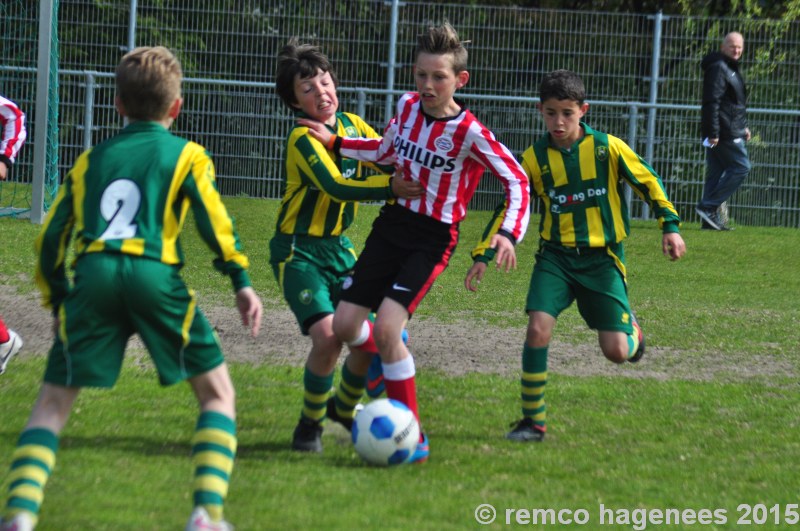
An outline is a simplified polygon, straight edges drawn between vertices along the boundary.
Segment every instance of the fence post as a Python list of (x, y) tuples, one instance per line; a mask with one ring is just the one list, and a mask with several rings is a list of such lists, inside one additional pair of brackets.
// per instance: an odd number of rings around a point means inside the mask
[(92, 139), (93, 119), (94, 103), (95, 77), (93, 72), (86, 72), (86, 91), (84, 101), (85, 108), (84, 111), (84, 124), (83, 147), (85, 151), (92, 147)]
[[(656, 107), (658, 96), (659, 73), (663, 15), (662, 11), (658, 11), (655, 15), (654, 20), (653, 47), (651, 67), (649, 99), (650, 106), (648, 112), (647, 136), (646, 153), (645, 159), (652, 164), (654, 145), (654, 139), (656, 128)], [(649, 205), (645, 204), (642, 209), (642, 218), (649, 218)]]
[(357, 112), (358, 116), (365, 116), (366, 112), (366, 92), (362, 89), (357, 89)]
[(392, 0), (390, 27), (389, 58), (387, 68), (387, 92), (385, 106), (385, 122), (387, 122), (394, 116), (393, 105), (393, 96), (392, 92), (394, 89), (396, 64), (398, 40), (397, 35), (397, 29), (399, 18), (399, 0)]
[[(630, 101), (629, 108), (629, 112), (628, 145), (635, 150), (637, 134), (638, 110), (639, 104)], [(633, 193), (630, 186), (625, 186), (625, 199), (630, 212), (631, 209), (631, 204), (633, 197)]]
[(130, 5), (129, 20), (127, 50), (128, 52), (134, 49), (136, 44), (136, 35), (135, 37), (136, 29), (137, 14), (138, 6), (137, 8), (138, 0), (130, 0)]
[(53, 0), (39, 0), (39, 26), (35, 114), (36, 112), (36, 123), (34, 139), (33, 183), (31, 199), (31, 222), (37, 224), (43, 223), (45, 214), (44, 205), (45, 184), (48, 173), (48, 136), (51, 126), (49, 112), (49, 93), (51, 77), (51, 43), (53, 36)]

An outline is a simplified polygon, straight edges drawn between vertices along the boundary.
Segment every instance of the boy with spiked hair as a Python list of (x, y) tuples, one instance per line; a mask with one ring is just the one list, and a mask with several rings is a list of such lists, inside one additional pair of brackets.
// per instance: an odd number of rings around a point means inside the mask
[[(444, 271), (457, 244), (459, 222), (465, 217), (467, 206), (485, 169), (491, 170), (503, 183), (508, 205), (499, 229), (492, 238), (489, 246), (496, 248), (498, 266), (507, 270), (516, 266), (515, 245), (524, 237), (529, 217), (529, 191), (525, 172), (510, 152), (453, 94), (470, 80), (467, 68), (468, 53), (457, 33), (449, 23), (429, 27), (417, 40), (414, 74), (417, 91), (403, 95), (397, 105), (397, 113), (385, 129), (382, 139), (356, 139), (339, 137), (322, 128), (314, 127), (311, 134), (343, 156), (395, 165), (402, 173), (402, 179), (421, 183), (424, 195), (415, 199), (402, 199), (384, 206), (375, 222), (351, 277), (345, 285), (334, 318), (334, 329), (338, 337), (349, 344), (363, 337), (361, 323), (371, 310), (376, 310), (375, 339), (381, 357), (387, 396), (406, 404), (419, 419), (413, 358), (401, 338), (402, 330), (438, 275)], [(424, 462), (429, 456), (428, 437), (421, 431), (421, 439), (411, 462)]]
[[(116, 108), (131, 121), (119, 134), (82, 154), (65, 178), (36, 243), (37, 255), (36, 281), (43, 294), (43, 305), (53, 310), (56, 337), (50, 351), (41, 391), (12, 458), (8, 495), (0, 530), (28, 531), (36, 525), (45, 485), (54, 466), (59, 437), (82, 387), (112, 387), (118, 379), (128, 338), (135, 333), (141, 337), (156, 367), (162, 386), (188, 380), (201, 408), (192, 442), (194, 474), (193, 495), (194, 509), (185, 529), (222, 531), (233, 528), (221, 518), (236, 451), (235, 393), (216, 333), (198, 307), (195, 293), (186, 287), (179, 273), (184, 256), (177, 240), (190, 207), (201, 236), (217, 256), (213, 265), (231, 279), (241, 319), (255, 337), (260, 327), (263, 305), (251, 286), (247, 272), (248, 260), (241, 252), (237, 233), (216, 188), (213, 162), (203, 147), (169, 133), (168, 128), (180, 113), (182, 69), (176, 57), (164, 47), (142, 47), (125, 54), (116, 70)], [(75, 282), (71, 285), (66, 275), (65, 248), (75, 230)]]
[[(590, 327), (597, 330), (600, 347), (606, 358), (615, 363), (638, 362), (644, 353), (644, 336), (631, 310), (628, 298), (623, 240), (629, 235), (629, 215), (622, 182), (627, 182), (640, 197), (650, 205), (663, 231), (662, 252), (674, 262), (684, 255), (686, 247), (679, 233), (680, 218), (668, 198), (661, 179), (650, 166), (620, 139), (593, 129), (580, 120), (588, 110), (583, 82), (577, 74), (566, 70), (557, 70), (545, 75), (541, 83), (539, 108), (548, 132), (524, 152), (522, 164), (542, 205), (539, 229), (540, 241), (527, 298), (528, 328), (522, 355), (521, 396), (523, 417), (507, 435), (507, 439), (524, 442), (543, 440), (546, 430), (546, 411), (544, 391), (547, 380), (548, 348), (557, 317), (576, 300), (580, 314)], [(475, 291), (493, 251), (485, 241), (472, 252), (475, 262), (465, 278), (465, 288)], [(491, 235), (496, 221), (490, 221), (486, 235)]]
[[(355, 408), (364, 393), (366, 373), (376, 350), (370, 333), (360, 343), (350, 343), (350, 353), (342, 367), (340, 383), (333, 397), (329, 397), (335, 370), (343, 344), (333, 333), (333, 315), (341, 286), (355, 264), (356, 251), (344, 232), (354, 220), (360, 200), (389, 200), (397, 196), (411, 198), (419, 195), (421, 188), (418, 184), (392, 178), (386, 174), (362, 176), (364, 163), (339, 156), (308, 134), (308, 126), (294, 125), (287, 138), (284, 192), (273, 238), (270, 242), (270, 262), (285, 299), (296, 317), (302, 333), (310, 336), (312, 344), (304, 370), (304, 400), (300, 418), (293, 434), (292, 449), (299, 451), (322, 452), (323, 421), (329, 417), (351, 430)], [(378, 134), (358, 116), (338, 111), (337, 78), (329, 59), (317, 46), (299, 43), (294, 37), (279, 53), (276, 77), (276, 92), (297, 117), (308, 119), (338, 136), (378, 138)], [(374, 170), (392, 173), (395, 167), (370, 165)], [(371, 323), (365, 319), (364, 325), (371, 328)]]

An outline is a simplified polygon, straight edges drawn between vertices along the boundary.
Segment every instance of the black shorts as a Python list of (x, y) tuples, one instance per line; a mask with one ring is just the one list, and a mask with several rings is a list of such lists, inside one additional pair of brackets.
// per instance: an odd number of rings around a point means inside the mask
[(364, 249), (357, 260), (352, 277), (345, 280), (341, 294), (341, 300), (376, 310), (384, 298), (389, 298), (404, 306), (411, 316), (436, 279), (446, 268), (458, 241), (458, 224), (447, 224), (424, 215), (418, 214), (396, 204), (386, 204), (382, 208), (365, 243)]

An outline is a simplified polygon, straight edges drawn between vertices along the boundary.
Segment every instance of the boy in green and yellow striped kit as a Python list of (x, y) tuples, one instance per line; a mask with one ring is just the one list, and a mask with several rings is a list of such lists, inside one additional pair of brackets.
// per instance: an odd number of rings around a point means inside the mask
[[(113, 387), (119, 375), (129, 337), (138, 333), (150, 354), (163, 386), (187, 380), (201, 407), (192, 441), (194, 509), (186, 526), (187, 531), (233, 529), (222, 517), (236, 450), (235, 393), (216, 333), (198, 307), (195, 293), (185, 285), (179, 273), (184, 258), (178, 241), (187, 213), (191, 210), (201, 236), (215, 254), (214, 266), (231, 279), (241, 319), (255, 337), (260, 327), (262, 303), (250, 285), (247, 257), (240, 250), (238, 235), (217, 190), (213, 161), (202, 146), (171, 134), (168, 129), (181, 110), (181, 65), (172, 53), (164, 47), (142, 47), (125, 54), (116, 70), (116, 107), (131, 123), (115, 136), (82, 154), (64, 180), (36, 242), (37, 256), (36, 281), (42, 293), (44, 305), (52, 310), (57, 334), (49, 354), (42, 389), (12, 457), (8, 494), (0, 530), (29, 531), (36, 526), (46, 483), (54, 467), (59, 438), (82, 387)], [(66, 248), (74, 234), (75, 248), (74, 279), (67, 278)], [(144, 527), (161, 527), (171, 516), (158, 514), (158, 521)]]
[[(345, 232), (356, 216), (359, 201), (370, 200), (375, 201), (392, 200), (395, 196), (414, 197), (422, 192), (419, 184), (391, 178), (394, 167), (370, 166), (383, 174), (365, 176), (362, 162), (341, 157), (309, 135), (307, 126), (295, 125), (289, 133), (285, 152), (286, 170), (284, 189), (274, 236), (270, 242), (270, 261), (275, 276), (303, 334), (311, 337), (311, 349), (307, 358), (303, 380), (304, 394), (300, 418), (293, 433), (292, 448), (297, 451), (322, 452), (323, 420), (330, 418), (351, 429), (355, 407), (364, 393), (367, 370), (377, 350), (371, 335), (372, 324), (366, 320), (362, 325), (362, 335), (343, 364), (341, 381), (334, 395), (330, 396), (336, 366), (343, 346), (333, 333), (333, 315), (341, 286), (355, 264), (356, 252)], [(338, 111), (337, 79), (331, 63), (318, 47), (293, 39), (280, 51), (276, 76), (276, 92), (297, 117), (318, 121), (339, 137), (380, 137), (377, 133), (357, 115)]]
[[(600, 347), (605, 357), (615, 363), (638, 362), (644, 352), (644, 337), (629, 305), (623, 242), (629, 233), (629, 214), (624, 195), (623, 180), (649, 205), (662, 228), (662, 252), (672, 260), (679, 260), (687, 250), (679, 232), (680, 219), (655, 171), (620, 139), (592, 129), (580, 120), (588, 110), (583, 82), (574, 72), (558, 70), (546, 75), (541, 83), (539, 109), (549, 132), (523, 153), (522, 165), (529, 177), (533, 190), (541, 201), (540, 242), (526, 303), (529, 320), (522, 356), (521, 396), (523, 417), (507, 435), (508, 440), (523, 441), (542, 441), (546, 431), (546, 410), (544, 391), (547, 381), (548, 348), (557, 317), (575, 301), (585, 322), (598, 333)], [(487, 243), (503, 210), (501, 205), (487, 228), (484, 241), (473, 252), (474, 263), (465, 280), (466, 289), (475, 290), (493, 254)]]

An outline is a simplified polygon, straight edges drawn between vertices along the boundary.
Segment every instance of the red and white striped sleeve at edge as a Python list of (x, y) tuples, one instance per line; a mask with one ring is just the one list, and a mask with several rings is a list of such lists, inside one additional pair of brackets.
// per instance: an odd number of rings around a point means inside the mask
[(25, 115), (14, 102), (0, 96), (0, 125), (2, 125), (2, 138), (0, 138), (0, 155), (6, 158), (13, 163), (18, 153), (26, 138), (27, 134), (25, 127)]

